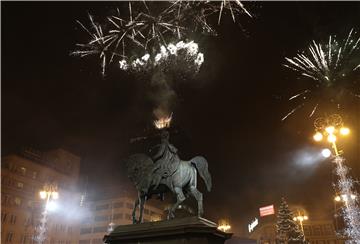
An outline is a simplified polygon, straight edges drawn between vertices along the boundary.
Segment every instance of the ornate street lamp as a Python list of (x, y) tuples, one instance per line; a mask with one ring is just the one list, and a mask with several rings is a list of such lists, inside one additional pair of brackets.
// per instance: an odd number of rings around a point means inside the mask
[(293, 220), (299, 222), (300, 224), (301, 230), (304, 236), (305, 239), (305, 235), (303, 225), (303, 221), (304, 221), (308, 220), (308, 216), (303, 214), (298, 213), (298, 215), (293, 218)]
[(315, 141), (319, 142), (325, 139), (330, 143), (334, 155), (333, 160), (336, 166), (335, 171), (339, 179), (336, 185), (337, 185), (340, 195), (335, 197), (335, 211), (336, 209), (336, 202), (344, 202), (345, 207), (343, 212), (343, 216), (346, 224), (345, 233), (352, 240), (360, 243), (360, 210), (356, 202), (356, 195), (353, 191), (353, 179), (348, 175), (349, 169), (344, 164), (345, 159), (342, 156), (343, 152), (338, 149), (337, 142), (339, 138), (346, 136), (350, 134), (350, 129), (344, 126), (341, 116), (337, 114), (334, 114), (329, 116), (317, 118), (314, 123), (316, 131), (313, 137)]
[(52, 202), (51, 200), (55, 200), (59, 198), (59, 195), (56, 184), (46, 184), (43, 189), (39, 193), (40, 198), (44, 200), (46, 200), (44, 211), (42, 213), (42, 217), (40, 221), (39, 232), (36, 238), (36, 239), (39, 244), (44, 242), (46, 238), (47, 218), (48, 211), (50, 207)]

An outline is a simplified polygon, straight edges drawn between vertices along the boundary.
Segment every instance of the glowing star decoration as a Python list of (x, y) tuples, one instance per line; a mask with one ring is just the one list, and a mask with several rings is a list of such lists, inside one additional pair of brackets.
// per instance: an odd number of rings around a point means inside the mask
[(286, 115), (281, 119), (284, 120), (299, 109), (305, 106), (306, 103), (312, 103), (312, 108), (309, 117), (312, 117), (319, 109), (319, 105), (323, 102), (336, 104), (337, 108), (340, 108), (343, 99), (347, 97), (352, 97), (359, 98), (360, 95), (358, 79), (353, 77), (359, 74), (357, 73), (360, 62), (359, 56), (360, 54), (360, 36), (352, 29), (344, 40), (338, 40), (335, 36), (330, 36), (327, 42), (323, 43), (317, 43), (314, 40), (307, 50), (300, 52), (294, 57), (290, 58), (286, 57), (284, 66), (296, 72), (299, 76), (309, 78), (314, 81), (312, 86), (290, 97), (288, 101), (296, 99), (300, 103)]
[(203, 53), (199, 52), (198, 44), (193, 41), (185, 42), (181, 41), (174, 44), (171, 43), (166, 46), (161, 46), (159, 52), (153, 55), (147, 53), (140, 58), (133, 58), (132, 61), (125, 59), (119, 60), (119, 66), (121, 70), (133, 72), (150, 72), (157, 68), (165, 70), (170, 70), (179, 71), (181, 70), (189, 72), (191, 71), (192, 74), (197, 73), (204, 61), (204, 57)]
[(154, 126), (158, 129), (162, 129), (170, 127), (170, 125), (172, 118), (172, 113), (171, 115), (167, 117), (159, 118), (159, 119), (154, 121)]

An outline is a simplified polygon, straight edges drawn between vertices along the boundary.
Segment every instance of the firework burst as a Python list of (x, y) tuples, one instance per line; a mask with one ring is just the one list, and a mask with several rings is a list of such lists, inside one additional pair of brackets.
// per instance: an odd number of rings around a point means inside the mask
[(82, 28), (90, 35), (91, 39), (87, 43), (83, 44), (77, 44), (79, 49), (70, 53), (76, 56), (85, 57), (91, 55), (98, 55), (101, 61), (102, 73), (104, 76), (107, 62), (108, 62), (108, 55), (109, 51), (108, 49), (112, 43), (112, 36), (104, 34), (103, 28), (99, 24), (95, 23), (93, 18), (89, 13), (89, 19), (91, 24), (91, 28), (86, 28), (81, 22), (77, 21)]
[(221, 2), (201, 1), (186, 1), (178, 0), (170, 2), (156, 3), (147, 1), (137, 2), (129, 2), (122, 14), (118, 8), (116, 13), (105, 18), (101, 24), (95, 22), (93, 17), (89, 14), (90, 24), (88, 28), (78, 20), (78, 24), (89, 34), (90, 38), (86, 43), (77, 44), (78, 49), (70, 54), (77, 56), (84, 57), (92, 55), (97, 55), (100, 59), (100, 65), (104, 76), (107, 69), (107, 65), (111, 63), (133, 58), (133, 56), (140, 56), (140, 53), (152, 53), (163, 46), (166, 47), (171, 43), (188, 38), (190, 34), (199, 32), (211, 35), (216, 35), (215, 28), (209, 22), (210, 17), (218, 12), (218, 24), (220, 24), (221, 19), (225, 11), (230, 11), (234, 23), (236, 20), (236, 15), (245, 14), (251, 17), (250, 14), (239, 0), (222, 0)]
[[(336, 104), (337, 108), (340, 108), (342, 99), (348, 95), (355, 97), (359, 97), (359, 80), (357, 76), (360, 63), (360, 36), (352, 29), (345, 39), (339, 41), (331, 35), (326, 43), (318, 43), (313, 41), (309, 48), (292, 58), (285, 58), (286, 62), (284, 66), (296, 72), (301, 76), (309, 78), (315, 82), (312, 87), (302, 91), (290, 97), (289, 100), (300, 99), (306, 102), (312, 100), (314, 103), (309, 117), (312, 117), (318, 109), (321, 101), (331, 102)], [(282, 121), (298, 110), (301, 106), (296, 108), (283, 117)]]
[(209, 20), (213, 15), (218, 14), (218, 19), (217, 24), (220, 25), (223, 14), (225, 11), (229, 11), (231, 15), (233, 21), (236, 22), (237, 16), (244, 14), (249, 15), (247, 16), (252, 17), (249, 11), (245, 7), (239, 0), (221, 0), (220, 2), (203, 0), (201, 1), (187, 1), (177, 0), (173, 5), (175, 15), (174, 16), (177, 21), (182, 23), (186, 23), (187, 28), (185, 29), (192, 31), (196, 31), (200, 30), (202, 33), (210, 35), (218, 35), (215, 29), (210, 23), (211, 21)]
[(140, 58), (134, 58), (131, 60), (123, 59), (119, 61), (119, 66), (121, 70), (132, 72), (147, 73), (151, 73), (155, 69), (159, 69), (165, 72), (172, 70), (176, 70), (179, 74), (184, 72), (189, 73), (193, 75), (199, 71), (204, 59), (203, 53), (199, 52), (198, 44), (193, 41), (185, 42), (181, 41), (174, 44), (172, 42), (166, 46), (161, 46), (160, 51), (151, 56), (148, 52)]
[[(138, 51), (151, 50), (162, 45), (167, 45), (166, 40), (180, 37), (180, 33), (184, 28), (178, 25), (172, 16), (173, 12), (173, 8), (168, 8), (153, 16), (145, 2), (128, 3), (127, 17), (121, 16), (119, 9), (117, 9), (117, 14), (106, 17), (103, 24), (99, 24), (95, 22), (93, 17), (89, 14), (90, 24), (89, 29), (79, 21), (76, 22), (90, 35), (90, 39), (87, 43), (77, 44), (78, 50), (71, 52), (72, 55), (83, 57), (91, 55), (99, 55), (101, 63), (103, 76), (106, 70), (106, 66), (116, 60), (127, 58), (132, 56), (134, 50)], [(144, 12), (140, 10), (145, 9)], [(137, 11), (132, 10), (135, 8)]]
[(230, 11), (233, 21), (236, 22), (236, 15), (242, 14), (244, 13), (250, 17), (252, 17), (252, 15), (250, 13), (239, 0), (222, 0), (220, 6), (217, 8), (219, 13), (218, 20), (218, 24), (220, 24), (222, 16), (223, 11), (224, 9), (228, 9)]

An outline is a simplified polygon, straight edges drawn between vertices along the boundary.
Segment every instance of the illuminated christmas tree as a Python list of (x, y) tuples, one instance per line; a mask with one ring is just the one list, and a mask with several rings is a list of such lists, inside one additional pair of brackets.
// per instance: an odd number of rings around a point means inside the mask
[(305, 239), (303, 234), (298, 225), (293, 219), (293, 214), (292, 212), (289, 208), (284, 198), (282, 198), (281, 204), (278, 211), (277, 220), (277, 226), (276, 224), (277, 230), (276, 243), (281, 244), (303, 244), (307, 243)]

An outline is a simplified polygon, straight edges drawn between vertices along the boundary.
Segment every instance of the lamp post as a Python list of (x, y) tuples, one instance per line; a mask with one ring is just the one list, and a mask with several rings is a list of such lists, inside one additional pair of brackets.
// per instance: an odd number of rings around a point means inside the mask
[(346, 226), (345, 233), (349, 238), (356, 242), (360, 242), (360, 211), (356, 201), (356, 195), (353, 191), (353, 179), (347, 175), (349, 170), (344, 164), (345, 159), (342, 157), (343, 151), (339, 150), (337, 143), (338, 139), (350, 134), (350, 129), (344, 126), (341, 116), (337, 114), (334, 114), (329, 116), (317, 118), (314, 122), (316, 132), (313, 137), (314, 141), (320, 142), (325, 138), (330, 144), (333, 151), (333, 161), (336, 166), (335, 172), (338, 177), (337, 185), (340, 195), (335, 197), (335, 212), (336, 210), (336, 202), (343, 201), (345, 206), (343, 214)]
[(298, 215), (293, 218), (293, 220), (299, 222), (300, 224), (301, 230), (304, 236), (304, 240), (305, 239), (305, 235), (303, 225), (303, 221), (304, 221), (308, 220), (308, 216), (303, 214), (298, 213)]
[(344, 136), (346, 136), (351, 133), (349, 128), (343, 126), (343, 122), (341, 116), (336, 114), (329, 116), (324, 118), (324, 117), (317, 118), (314, 123), (315, 129), (316, 129), (316, 133), (314, 134), (313, 139), (318, 142), (322, 141), (326, 136), (326, 140), (330, 143), (333, 150), (335, 154), (335, 156), (340, 156), (342, 153), (342, 151), (339, 151), (336, 142), (338, 139), (339, 135)]
[(39, 193), (40, 198), (46, 201), (44, 210), (42, 213), (42, 217), (40, 221), (39, 233), (36, 239), (37, 239), (38, 243), (43, 243), (47, 237), (45, 236), (46, 232), (47, 216), (50, 205), (51, 204), (51, 200), (55, 200), (59, 198), (59, 194), (57, 188), (57, 186), (53, 184), (46, 184), (43, 189)]

